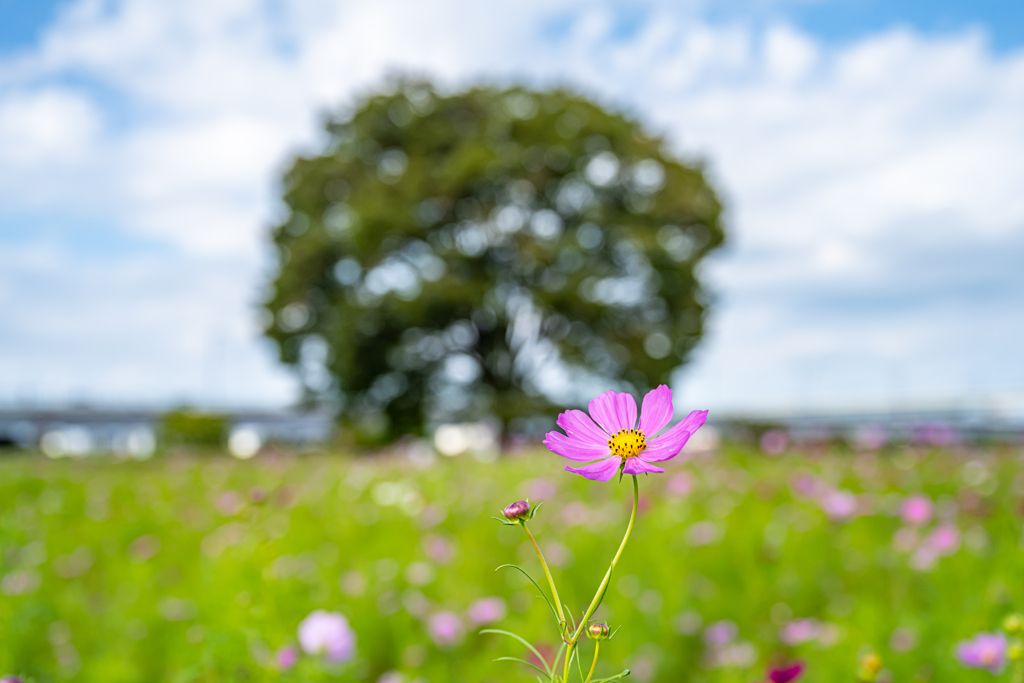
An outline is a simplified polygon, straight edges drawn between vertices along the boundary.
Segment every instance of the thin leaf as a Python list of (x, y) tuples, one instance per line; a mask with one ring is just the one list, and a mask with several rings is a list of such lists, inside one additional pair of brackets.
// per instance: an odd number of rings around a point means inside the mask
[(557, 653), (556, 652), (556, 657), (552, 665), (552, 671), (557, 670), (558, 666), (558, 662), (559, 662), (566, 648), (566, 643), (563, 641)]
[(507, 564), (497, 567), (495, 571), (499, 570), (502, 568), (510, 567), (519, 571), (530, 580), (541, 593), (541, 595), (547, 604), (556, 622), (560, 624), (561, 622), (553, 605), (547, 595), (538, 583), (533, 578), (533, 577), (520, 567), (513, 564)]
[(494, 629), (485, 629), (480, 631), (480, 633), (494, 633), (506, 635), (515, 639), (524, 645), (535, 654), (547, 670), (547, 675), (551, 678), (551, 668), (538, 650), (527, 641), (521, 637), (513, 633), (507, 631)]
[(512, 657), (500, 657), (492, 661), (496, 662), (501, 661), (515, 661), (527, 665), (541, 673), (545, 675), (550, 677), (550, 674), (549, 674), (538, 667), (527, 661), (520, 658)]
[(613, 676), (606, 678), (592, 681), (592, 683), (606, 683), (612, 681), (619, 680), (627, 676), (631, 673), (629, 669), (627, 669), (622, 672)]
[(580, 650), (581, 649), (577, 647), (574, 652), (581, 683), (585, 683), (585, 679), (582, 671), (581, 658), (579, 655)]
[(568, 616), (569, 620), (571, 620), (572, 628), (575, 632), (576, 625), (571, 609), (566, 604), (562, 604), (565, 609), (565, 612)]

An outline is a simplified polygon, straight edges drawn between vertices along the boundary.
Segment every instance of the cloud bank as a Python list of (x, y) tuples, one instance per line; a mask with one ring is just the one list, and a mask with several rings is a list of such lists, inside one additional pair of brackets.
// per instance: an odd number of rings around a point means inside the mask
[(266, 230), (279, 214), (277, 179), (293, 155), (320, 145), (320, 117), (398, 73), (423, 74), (450, 89), (483, 82), (568, 85), (633, 114), (667, 136), (684, 158), (705, 161), (729, 208), (730, 245), (705, 271), (718, 303), (707, 340), (679, 378), (685, 399), (725, 410), (854, 406), (889, 407), (901, 402), (987, 396), (1024, 387), (1016, 346), (1023, 333), (1024, 171), (1015, 151), (1024, 148), (1024, 53), (994, 54), (977, 29), (933, 38), (898, 28), (834, 46), (784, 24), (708, 20), (698, 9), (652, 3), (628, 20), (614, 6), (564, 2), (493, 4), (454, 1), (441, 6), (415, 2), (255, 4), (236, 0), (153, 2), (80, 0), (67, 8), (33, 48), (0, 62), (0, 311), (0, 400), (180, 401), (281, 405), (295, 399), (295, 385), (257, 335), (256, 306), (269, 271)]

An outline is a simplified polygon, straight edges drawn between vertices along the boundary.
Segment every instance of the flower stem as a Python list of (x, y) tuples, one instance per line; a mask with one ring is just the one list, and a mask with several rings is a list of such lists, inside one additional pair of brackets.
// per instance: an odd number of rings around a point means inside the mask
[(591, 603), (570, 640), (569, 639), (563, 680), (568, 683), (568, 663), (577, 642), (588, 621), (593, 614), (604, 594), (616, 565), (622, 554), (630, 535), (636, 518), (638, 506), (638, 481), (636, 475), (631, 475), (633, 482), (634, 498), (631, 516), (624, 536), (618, 550), (613, 558), (607, 571)]
[(525, 521), (521, 521), (521, 525), (532, 543), (539, 558), (547, 579), (552, 592), (558, 616), (562, 624), (566, 623), (562, 605), (552, 576), (547, 563), (534, 537), (528, 528)]
[(593, 675), (596, 668), (596, 663), (597, 663), (600, 644), (600, 641), (595, 641), (595, 650), (592, 665), (586, 679), (585, 683), (590, 683)]

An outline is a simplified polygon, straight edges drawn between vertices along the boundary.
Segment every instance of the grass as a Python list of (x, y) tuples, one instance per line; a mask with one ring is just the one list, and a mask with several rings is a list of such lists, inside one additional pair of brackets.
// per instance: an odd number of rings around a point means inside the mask
[[(219, 456), (164, 456), (147, 462), (55, 461), (27, 454), (0, 458), (0, 673), (24, 673), (38, 681), (379, 681), (533, 681), (530, 668), (494, 658), (524, 656), (525, 647), (466, 622), (465, 610), (478, 597), (497, 596), (508, 602), (508, 616), (490, 627), (515, 631), (550, 654), (559, 640), (548, 610), (524, 577), (496, 566), (517, 562), (544, 584), (542, 571), (521, 530), (489, 519), (507, 503), (526, 496), (546, 502), (530, 526), (549, 555), (562, 598), (578, 617), (589, 601), (624, 530), (631, 501), (628, 481), (600, 485), (564, 472), (560, 457), (538, 451), (487, 465), (468, 459), (443, 459), (417, 468), (401, 457), (353, 459), (336, 454), (275, 454), (243, 463)], [(997, 627), (1005, 613), (1024, 608), (1024, 554), (1019, 511), (1024, 493), (1024, 463), (1018, 448), (927, 450), (897, 447), (874, 456), (835, 451), (767, 458), (740, 447), (728, 446), (718, 455), (671, 463), (667, 474), (640, 479), (641, 515), (599, 614), (621, 632), (602, 648), (596, 676), (609, 676), (629, 666), (636, 681), (749, 682), (763, 676), (765, 663), (776, 656), (805, 658), (809, 681), (853, 681), (859, 656), (869, 649), (879, 653), (893, 681), (984, 681), (992, 674), (963, 670), (952, 655), (956, 641)], [(307, 656), (288, 672), (275, 669), (274, 652), (296, 642), (296, 625), (315, 608), (343, 612), (358, 635), (358, 659), (338, 670)], [(960, 531), (960, 547), (928, 567), (914, 568), (914, 553), (895, 546), (901, 500), (918, 492), (935, 500), (937, 515)], [(425, 622), (440, 609), (462, 615), (467, 630), (459, 645), (439, 647), (432, 640)], [(843, 521), (830, 520), (819, 500), (836, 488), (858, 494), (858, 515)], [(805, 617), (810, 640), (789, 646), (779, 638), (786, 624)], [(583, 642), (585, 664), (594, 645)], [(714, 647), (715, 633), (730, 642)]]

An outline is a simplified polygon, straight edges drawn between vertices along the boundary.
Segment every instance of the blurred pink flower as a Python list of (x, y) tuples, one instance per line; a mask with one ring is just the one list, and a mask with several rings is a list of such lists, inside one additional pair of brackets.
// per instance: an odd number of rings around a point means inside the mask
[(705, 643), (714, 647), (720, 647), (728, 644), (734, 641), (738, 634), (738, 628), (735, 622), (728, 620), (723, 620), (710, 624), (705, 630), (703, 636)]
[(566, 433), (552, 431), (547, 434), (543, 443), (554, 453), (581, 463), (589, 463), (578, 467), (566, 466), (567, 470), (596, 481), (609, 481), (621, 472), (625, 474), (662, 473), (664, 469), (653, 464), (671, 459), (677, 455), (690, 437), (706, 421), (707, 411), (693, 411), (683, 420), (660, 435), (654, 436), (667, 426), (673, 417), (672, 390), (662, 384), (644, 397), (638, 423), (636, 401), (630, 394), (608, 391), (598, 395), (589, 404), (589, 414), (579, 410), (568, 410), (559, 415), (557, 423)]
[(346, 662), (354, 656), (355, 651), (356, 637), (344, 615), (323, 610), (315, 610), (301, 622), (298, 628), (298, 639), (303, 650), (308, 654), (323, 654), (330, 662)]
[(892, 634), (889, 641), (890, 648), (897, 652), (901, 653), (909, 651), (915, 647), (916, 643), (916, 638), (913, 632), (906, 628), (896, 628)]
[(666, 492), (672, 495), (682, 497), (689, 495), (693, 488), (693, 479), (691, 475), (686, 472), (682, 472), (669, 479), (666, 486)]
[(583, 503), (578, 501), (573, 501), (564, 507), (561, 513), (561, 521), (568, 526), (576, 526), (588, 523), (593, 519), (593, 515), (589, 508)]
[(939, 555), (946, 556), (954, 553), (959, 549), (961, 536), (957, 527), (954, 524), (946, 523), (939, 526), (926, 538), (924, 543)]
[(927, 571), (933, 567), (938, 558), (938, 553), (928, 544), (924, 543), (915, 550), (910, 560), (910, 565), (915, 569), (922, 571)]
[(806, 665), (801, 661), (797, 661), (778, 667), (772, 667), (768, 669), (767, 676), (767, 680), (771, 683), (790, 683), (798, 679), (803, 673)]
[(275, 660), (278, 670), (282, 671), (286, 671), (292, 668), (297, 663), (299, 656), (298, 651), (293, 647), (287, 646), (281, 648), (276, 654)]
[(808, 474), (798, 474), (791, 479), (791, 487), (797, 494), (807, 497), (815, 497), (822, 489), (821, 483), (814, 477)]
[(223, 514), (227, 516), (231, 516), (239, 513), (245, 506), (245, 500), (239, 492), (228, 490), (216, 498), (216, 508)]
[(537, 478), (526, 482), (526, 488), (528, 493), (528, 497), (534, 499), (542, 501), (551, 499), (557, 494), (557, 487), (555, 483), (549, 479), (545, 478)]
[(431, 560), (443, 565), (448, 563), (455, 557), (455, 549), (452, 543), (443, 537), (435, 534), (430, 534), (424, 538), (423, 543), (424, 552)]
[(933, 506), (931, 500), (927, 497), (923, 495), (914, 495), (905, 499), (900, 508), (900, 513), (903, 520), (906, 524), (913, 526), (920, 526), (926, 524), (932, 518)]
[(461, 642), (464, 632), (462, 622), (456, 614), (448, 611), (441, 611), (430, 616), (428, 620), (428, 630), (433, 641), (440, 647), (448, 647), (453, 646)]
[(789, 444), (789, 439), (786, 433), (781, 430), (773, 429), (765, 432), (761, 437), (759, 443), (761, 449), (764, 454), (772, 456), (779, 455), (785, 451)]
[(810, 618), (792, 620), (782, 627), (780, 634), (780, 638), (785, 645), (793, 646), (815, 640), (820, 636), (822, 630), (821, 623), (816, 619)]
[(884, 446), (888, 441), (888, 433), (884, 426), (876, 424), (868, 424), (857, 429), (855, 437), (856, 446), (866, 450), (877, 450)]
[(959, 642), (956, 649), (957, 657), (963, 666), (970, 668), (978, 668), (985, 669), (994, 674), (999, 674), (1005, 665), (1007, 641), (1006, 637), (1002, 632), (990, 633), (977, 633), (972, 639)]
[(850, 519), (857, 513), (858, 505), (858, 499), (856, 495), (849, 491), (843, 490), (829, 490), (821, 498), (820, 503), (822, 508), (831, 519), (835, 521), (842, 521)]
[(467, 610), (467, 616), (470, 621), (477, 625), (482, 625), (499, 621), (505, 617), (507, 612), (505, 601), (501, 598), (497, 597), (480, 598), (472, 603)]

